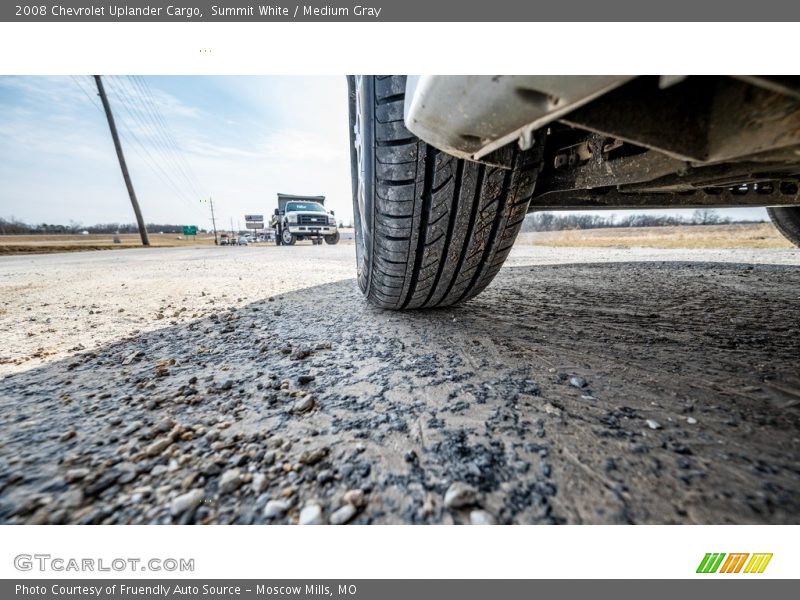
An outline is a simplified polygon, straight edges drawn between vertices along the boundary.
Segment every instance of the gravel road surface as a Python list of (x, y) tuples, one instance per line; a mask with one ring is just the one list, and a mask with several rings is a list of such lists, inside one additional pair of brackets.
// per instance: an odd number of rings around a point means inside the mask
[(353, 245), (334, 246), (145, 249), (0, 258), (0, 523), (800, 523), (800, 252), (793, 250), (669, 250), (518, 247), (487, 292), (459, 308), (395, 314), (366, 306), (355, 284)]

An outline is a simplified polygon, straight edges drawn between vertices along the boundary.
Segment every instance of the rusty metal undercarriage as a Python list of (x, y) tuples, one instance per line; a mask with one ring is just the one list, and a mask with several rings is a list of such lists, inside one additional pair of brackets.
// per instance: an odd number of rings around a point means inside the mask
[(717, 77), (645, 77), (637, 78), (569, 113), (540, 133), (544, 141), (544, 159), (530, 210), (565, 209), (768, 206), (800, 206), (800, 77)]

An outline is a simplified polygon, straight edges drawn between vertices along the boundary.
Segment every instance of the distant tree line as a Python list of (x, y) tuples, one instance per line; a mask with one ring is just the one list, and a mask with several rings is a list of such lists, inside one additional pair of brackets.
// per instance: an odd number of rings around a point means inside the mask
[[(701, 225), (757, 222), (752, 220), (733, 220), (727, 217), (722, 217), (715, 209), (697, 209), (689, 218), (667, 215), (637, 213), (618, 218), (576, 213), (559, 215), (549, 212), (538, 212), (528, 215), (523, 224), (522, 231), (536, 232), (545, 231), (572, 230), (618, 227), (651, 227), (685, 225)], [(12, 217), (7, 219), (0, 217), (0, 235), (31, 234), (79, 234), (86, 232), (93, 234), (138, 233), (136, 223), (108, 223), (85, 226), (72, 220), (69, 224), (29, 224)], [(178, 234), (182, 233), (182, 225), (149, 223), (146, 228), (152, 233), (162, 233)], [(206, 232), (204, 228), (198, 232)]]
[[(81, 223), (71, 222), (67, 225), (42, 223), (38, 224), (29, 224), (12, 217), (8, 219), (0, 217), (0, 235), (16, 235), (23, 234), (30, 235), (41, 234), (45, 235), (66, 234), (79, 234), (86, 232), (93, 234), (137, 233), (138, 229), (135, 223), (108, 223), (85, 226)], [(183, 225), (148, 223), (146, 226), (148, 231), (152, 233), (182, 233)]]
[(687, 225), (704, 225), (760, 222), (753, 220), (733, 220), (728, 217), (722, 217), (715, 209), (698, 209), (689, 217), (667, 215), (645, 214), (632, 214), (619, 218), (575, 213), (563, 215), (559, 215), (549, 212), (536, 212), (528, 215), (523, 223), (522, 231), (532, 232), (605, 228), (653, 227)]

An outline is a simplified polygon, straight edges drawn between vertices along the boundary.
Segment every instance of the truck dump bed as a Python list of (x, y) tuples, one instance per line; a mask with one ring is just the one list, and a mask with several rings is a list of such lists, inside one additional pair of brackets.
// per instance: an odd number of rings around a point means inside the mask
[(279, 214), (283, 215), (285, 211), (285, 207), (288, 202), (315, 202), (324, 206), (325, 196), (306, 196), (277, 193)]

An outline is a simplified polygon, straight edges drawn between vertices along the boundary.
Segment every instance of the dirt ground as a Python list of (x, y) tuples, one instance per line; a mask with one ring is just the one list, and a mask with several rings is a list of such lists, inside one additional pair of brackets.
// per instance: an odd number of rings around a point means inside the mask
[(0, 258), (0, 507), (1, 523), (795, 523), (800, 521), (800, 329), (796, 314), (800, 277), (800, 252), (790, 249), (690, 250), (542, 247), (519, 245), (488, 291), (460, 308), (393, 314), (366, 306), (355, 284), (353, 245), (325, 246), (149, 249)]

